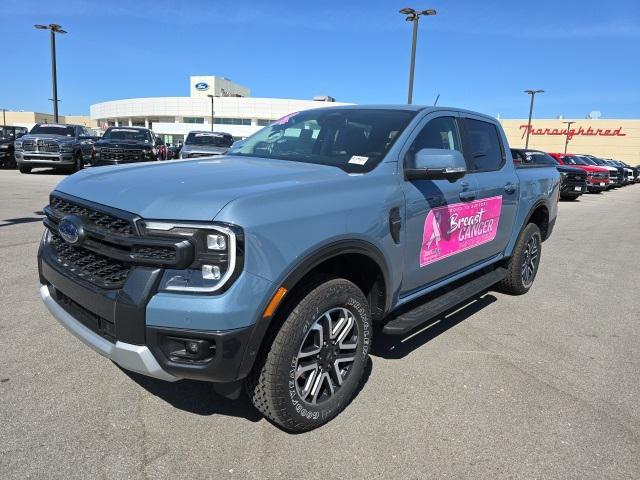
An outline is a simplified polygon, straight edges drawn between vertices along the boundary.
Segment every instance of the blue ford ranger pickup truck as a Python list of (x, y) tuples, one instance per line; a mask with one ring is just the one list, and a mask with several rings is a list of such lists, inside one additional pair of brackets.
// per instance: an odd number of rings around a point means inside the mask
[(494, 285), (510, 294), (525, 294), (532, 285), (539, 266), (542, 242), (550, 236), (556, 219), (560, 179), (555, 166), (515, 167), (501, 125), (491, 117), (458, 109), (405, 106), (351, 106), (313, 109), (288, 115), (233, 146), (225, 156), (84, 170), (62, 181), (51, 194), (39, 256), (40, 294), (51, 313), (82, 341), (123, 368), (163, 380), (195, 379), (213, 382), (216, 391), (236, 399), (244, 385), (256, 408), (274, 423), (289, 431), (305, 431), (326, 423), (344, 409), (356, 393), (363, 378), (374, 331), (402, 336), (442, 312)]

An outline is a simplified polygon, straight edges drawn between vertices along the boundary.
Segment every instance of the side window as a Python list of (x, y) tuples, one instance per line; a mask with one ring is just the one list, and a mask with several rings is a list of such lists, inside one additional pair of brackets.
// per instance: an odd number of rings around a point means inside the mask
[(522, 152), (514, 151), (512, 150), (513, 163), (518, 166), (521, 166), (527, 163), (527, 159), (525, 155), (526, 154), (520, 153)]
[(498, 131), (494, 124), (487, 122), (467, 118), (464, 120), (465, 126), (465, 131), (467, 140), (466, 144), (473, 170), (496, 170), (500, 169), (503, 163), (504, 154), (502, 145)]
[(438, 117), (428, 122), (423, 128), (413, 142), (407, 153), (406, 162), (411, 166), (415, 155), (419, 150), (427, 148), (432, 149), (456, 150), (461, 151), (460, 142), (454, 117)]

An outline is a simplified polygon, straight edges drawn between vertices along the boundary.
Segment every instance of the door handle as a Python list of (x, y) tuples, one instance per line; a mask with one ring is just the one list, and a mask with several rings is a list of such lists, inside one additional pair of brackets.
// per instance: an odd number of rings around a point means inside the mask
[(463, 201), (468, 201), (475, 200), (477, 194), (473, 191), (463, 191), (459, 193), (459, 198)]
[(505, 186), (504, 188), (505, 192), (511, 194), (515, 192), (517, 187), (516, 186), (516, 185), (510, 182), (508, 182)]

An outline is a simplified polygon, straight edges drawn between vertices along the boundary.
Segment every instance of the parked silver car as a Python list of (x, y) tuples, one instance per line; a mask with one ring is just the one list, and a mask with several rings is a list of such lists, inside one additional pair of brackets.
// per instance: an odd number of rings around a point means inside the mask
[(184, 159), (217, 155), (221, 155), (225, 154), (234, 141), (231, 134), (222, 132), (192, 131), (187, 136), (180, 152), (180, 158)]

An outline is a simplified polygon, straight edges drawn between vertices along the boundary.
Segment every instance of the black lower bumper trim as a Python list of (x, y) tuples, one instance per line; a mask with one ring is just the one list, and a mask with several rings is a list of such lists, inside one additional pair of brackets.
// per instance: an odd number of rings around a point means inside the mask
[[(147, 345), (163, 369), (177, 377), (223, 383), (232, 382), (238, 380), (240, 367), (252, 327), (226, 331), (210, 332), (147, 326), (146, 331)], [(169, 358), (165, 348), (167, 337), (175, 338), (200, 339), (210, 341), (215, 347), (215, 353), (210, 361), (201, 363), (184, 361), (174, 361)]]

